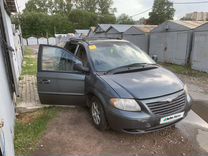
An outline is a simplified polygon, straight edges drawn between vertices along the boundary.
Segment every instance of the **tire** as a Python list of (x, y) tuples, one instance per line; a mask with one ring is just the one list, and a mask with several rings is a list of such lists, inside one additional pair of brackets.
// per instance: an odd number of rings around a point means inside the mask
[(105, 112), (102, 104), (98, 98), (94, 97), (93, 97), (90, 104), (90, 112), (92, 120), (93, 123), (96, 128), (101, 131), (104, 131), (108, 129), (108, 124), (105, 116)]

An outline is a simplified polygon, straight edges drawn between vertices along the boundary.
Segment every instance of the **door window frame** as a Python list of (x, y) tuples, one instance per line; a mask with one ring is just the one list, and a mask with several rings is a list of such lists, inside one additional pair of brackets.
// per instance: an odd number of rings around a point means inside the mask
[(76, 59), (82, 63), (82, 61), (72, 53), (66, 49), (61, 47), (52, 45), (41, 44), (39, 45), (38, 58), (38, 72), (43, 72), (58, 73), (62, 73), (81, 74), (81, 72), (77, 71), (54, 71), (46, 70), (42, 70), (42, 61), (43, 51), (43, 47), (50, 47), (57, 48), (63, 50), (68, 53)]
[(83, 64), (82, 60), (78, 57), (78, 54), (80, 51), (79, 52), (80, 48), (84, 48), (86, 54), (87, 60), (88, 68), (90, 68), (90, 60), (88, 56), (87, 50), (84, 45), (80, 44), (78, 44), (76, 51), (76, 53), (74, 55), (78, 58), (79, 58), (79, 59)]

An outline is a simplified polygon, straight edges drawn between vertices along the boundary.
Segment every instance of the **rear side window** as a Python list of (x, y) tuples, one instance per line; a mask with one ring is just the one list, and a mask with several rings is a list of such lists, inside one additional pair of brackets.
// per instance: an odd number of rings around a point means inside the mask
[(43, 47), (42, 52), (42, 59), (41, 66), (43, 71), (48, 71), (65, 72), (71, 72), (73, 71), (73, 67), (75, 63), (77, 60), (73, 55), (63, 49), (55, 47)]

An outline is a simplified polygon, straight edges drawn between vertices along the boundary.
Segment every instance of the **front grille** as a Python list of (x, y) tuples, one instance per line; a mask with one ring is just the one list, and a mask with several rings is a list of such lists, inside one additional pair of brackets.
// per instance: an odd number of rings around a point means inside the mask
[(170, 102), (166, 101), (159, 101), (155, 102), (147, 103), (146, 104), (151, 111), (156, 115), (164, 116), (171, 115), (178, 112), (183, 110), (185, 107), (186, 101), (186, 97), (184, 93), (178, 96), (178, 97), (174, 99)]

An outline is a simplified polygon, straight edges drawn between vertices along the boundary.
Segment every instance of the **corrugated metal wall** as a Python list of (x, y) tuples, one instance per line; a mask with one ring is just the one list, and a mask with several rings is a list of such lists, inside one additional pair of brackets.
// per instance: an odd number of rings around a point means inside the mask
[(148, 35), (141, 35), (143, 34), (139, 35), (141, 34), (135, 35), (129, 34), (125, 34), (124, 36), (123, 34), (123, 39), (127, 40), (139, 47), (139, 48), (143, 50), (143, 51), (148, 53), (149, 48), (148, 45)]
[(106, 33), (104, 32), (100, 33), (96, 33), (95, 32), (94, 37), (99, 37), (97, 38), (101, 37), (99, 38), (105, 38), (106, 37)]
[(109, 39), (110, 38), (121, 39), (122, 37), (122, 33), (115, 33), (107, 32), (106, 35)]
[(150, 52), (149, 50), (150, 55), (158, 55), (158, 58), (160, 62), (164, 62), (176, 64), (180, 65), (184, 65), (187, 63), (187, 59), (189, 55), (190, 43), (191, 32), (187, 31), (181, 31), (177, 32), (161, 32), (151, 33), (150, 38)]
[(193, 45), (192, 53), (191, 57), (192, 67), (193, 69), (201, 71), (208, 72), (208, 23), (204, 28), (204, 30), (198, 29), (194, 32)]

